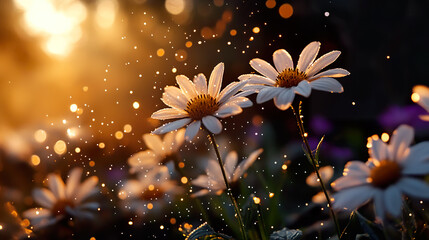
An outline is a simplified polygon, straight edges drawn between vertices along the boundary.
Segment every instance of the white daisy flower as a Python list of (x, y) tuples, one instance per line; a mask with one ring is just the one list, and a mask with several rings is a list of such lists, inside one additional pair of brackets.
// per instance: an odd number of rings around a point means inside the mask
[[(220, 195), (226, 188), (219, 164), (216, 160), (212, 159), (208, 161), (206, 169), (206, 175), (201, 175), (190, 183), (194, 184), (193, 185), (201, 187), (205, 189), (199, 191), (191, 195), (193, 197), (197, 197), (209, 194), (215, 194)], [(263, 149), (258, 149), (250, 154), (248, 158), (244, 160), (239, 164), (237, 166), (238, 157), (236, 152), (234, 151), (229, 152), (225, 160), (224, 166), (226, 175), (229, 183), (233, 183), (239, 180), (242, 176), (253, 163), (257, 160), (259, 156), (263, 151)]]
[(373, 199), (375, 208), (376, 215), (383, 220), (387, 212), (395, 217), (399, 217), (401, 213), (402, 199), (402, 195), (417, 198), (429, 198), (429, 185), (422, 180), (415, 177), (429, 175), (429, 141), (420, 143), (410, 147), (414, 137), (414, 129), (406, 125), (401, 125), (393, 133), (390, 143), (386, 144), (376, 136), (372, 136), (372, 147), (369, 152), (370, 156), (369, 160), (365, 163), (358, 161), (352, 161), (346, 164), (343, 176), (332, 183), (332, 187), (339, 192), (334, 195), (334, 202), (333, 206), (335, 210), (346, 209), (353, 210)]
[[(428, 112), (429, 112), (429, 88), (425, 86), (421, 85), (418, 85), (413, 88), (412, 100), (417, 103), (422, 107)], [(429, 114), (425, 115), (421, 115), (420, 118), (425, 121), (429, 121)]]
[(137, 180), (127, 180), (119, 193), (119, 198), (124, 200), (125, 209), (126, 208), (136, 213), (142, 214), (150, 210), (161, 210), (163, 205), (167, 204), (176, 195), (183, 193), (183, 188), (177, 185), (175, 181), (171, 180), (171, 176), (167, 167), (165, 166), (159, 166), (150, 170), (146, 173), (140, 172)]
[(187, 125), (185, 136), (185, 140), (192, 140), (198, 132), (201, 126), (201, 122), (206, 129), (212, 133), (217, 134), (221, 132), (222, 126), (218, 118), (224, 118), (242, 113), (242, 108), (252, 106), (252, 102), (246, 96), (252, 92), (244, 92), (236, 94), (245, 86), (246, 82), (232, 82), (220, 92), (224, 70), (224, 63), (219, 63), (212, 71), (208, 84), (205, 76), (201, 73), (196, 76), (193, 81), (189, 80), (185, 75), (177, 75), (176, 80), (180, 88), (172, 86), (167, 86), (164, 90), (162, 101), (171, 108), (162, 109), (152, 114), (151, 118), (162, 120), (182, 118), (166, 124), (154, 130), (153, 133), (158, 134), (163, 134), (183, 127)]
[(282, 110), (289, 108), (293, 101), (296, 93), (308, 98), (312, 89), (330, 92), (335, 92), (339, 93), (343, 92), (343, 86), (333, 77), (343, 77), (350, 74), (346, 69), (337, 68), (328, 70), (318, 73), (324, 68), (334, 62), (340, 55), (341, 51), (332, 51), (315, 60), (320, 48), (320, 42), (315, 41), (307, 45), (301, 53), (296, 67), (295, 68), (290, 54), (285, 49), (280, 49), (274, 52), (273, 57), (275, 68), (265, 61), (257, 58), (250, 60), (250, 66), (262, 75), (252, 74), (244, 74), (239, 77), (240, 80), (248, 80), (249, 85), (242, 90), (252, 90), (258, 93), (256, 100), (259, 104), (270, 100), (274, 98), (274, 102), (277, 107)]
[(146, 145), (150, 149), (143, 151), (141, 151), (132, 155), (128, 160), (128, 164), (131, 166), (130, 172), (133, 173), (140, 170), (146, 169), (150, 169), (161, 164), (164, 164), (171, 160), (175, 158), (175, 153), (177, 153), (184, 141), (185, 129), (181, 129), (179, 130), (170, 132), (165, 135), (162, 140), (158, 135), (150, 134), (144, 134), (143, 139)]
[(45, 188), (41, 188), (33, 190), (33, 199), (43, 207), (30, 209), (24, 212), (23, 216), (30, 219), (31, 223), (37, 227), (43, 227), (53, 224), (66, 217), (85, 218), (94, 218), (93, 211), (96, 211), (99, 207), (99, 203), (95, 202), (85, 202), (88, 198), (98, 192), (96, 186), (98, 182), (98, 178), (95, 176), (90, 177), (82, 183), (80, 183), (82, 172), (82, 168), (74, 168), (70, 173), (66, 183), (63, 182), (60, 175), (56, 174), (48, 174), (48, 182), (49, 190)]

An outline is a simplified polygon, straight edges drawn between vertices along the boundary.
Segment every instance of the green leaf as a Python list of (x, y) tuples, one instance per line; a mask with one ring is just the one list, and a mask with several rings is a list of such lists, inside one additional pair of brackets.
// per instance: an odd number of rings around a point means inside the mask
[(319, 168), (319, 155), (321, 146), (323, 142), (325, 136), (322, 136), (322, 137), (319, 142), (315, 151), (315, 159), (317, 168)]
[(213, 228), (208, 225), (207, 223), (204, 223), (191, 232), (185, 240), (199, 240), (222, 239), (232, 239), (232, 237), (219, 233), (215, 232)]
[(300, 230), (289, 229), (285, 227), (285, 228), (282, 229), (278, 231), (274, 232), (270, 235), (270, 240), (301, 240), (303, 235), (302, 231)]
[(254, 194), (250, 194), (245, 203), (243, 206), (243, 220), (245, 228), (248, 229), (252, 227), (253, 227), (254, 223), (257, 219), (257, 209), (254, 203), (253, 199), (255, 196)]

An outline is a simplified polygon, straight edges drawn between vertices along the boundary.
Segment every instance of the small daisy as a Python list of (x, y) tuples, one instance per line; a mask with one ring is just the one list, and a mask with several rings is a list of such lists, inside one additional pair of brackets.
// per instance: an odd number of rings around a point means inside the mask
[[(422, 107), (428, 112), (429, 112), (429, 88), (425, 86), (421, 85), (418, 85), (414, 87), (413, 90), (412, 100), (417, 103)], [(421, 115), (420, 118), (425, 121), (429, 121), (429, 114), (425, 115)]]
[(372, 147), (369, 152), (370, 157), (366, 164), (359, 161), (352, 161), (347, 164), (344, 170), (344, 176), (336, 180), (332, 185), (335, 190), (339, 192), (334, 195), (334, 202), (333, 206), (335, 210), (346, 209), (353, 210), (373, 199), (376, 215), (383, 220), (387, 212), (395, 217), (399, 217), (401, 213), (402, 199), (402, 195), (417, 198), (429, 198), (429, 185), (417, 177), (429, 174), (429, 141), (420, 143), (410, 147), (410, 145), (414, 137), (414, 129), (406, 125), (402, 125), (394, 131), (389, 144), (385, 143), (376, 136), (372, 136)]
[(144, 134), (143, 139), (146, 145), (150, 149), (143, 151), (141, 151), (133, 155), (128, 159), (128, 163), (131, 167), (130, 172), (134, 173), (139, 170), (148, 169), (152, 168), (161, 164), (165, 164), (169, 161), (174, 159), (174, 154), (179, 150), (182, 145), (184, 141), (185, 129), (181, 129), (179, 130), (170, 132), (165, 135), (162, 140), (158, 135), (150, 134)]
[(187, 125), (185, 136), (186, 141), (192, 140), (198, 132), (201, 126), (201, 122), (206, 129), (212, 133), (217, 134), (221, 132), (222, 126), (218, 118), (224, 118), (242, 113), (242, 108), (251, 106), (253, 104), (246, 96), (252, 92), (244, 92), (236, 94), (245, 86), (246, 82), (232, 82), (221, 91), (222, 80), (224, 71), (224, 63), (219, 63), (214, 69), (211, 74), (208, 84), (205, 75), (201, 73), (196, 76), (193, 81), (189, 80), (185, 75), (177, 75), (176, 80), (180, 88), (172, 86), (167, 86), (164, 90), (162, 100), (169, 108), (162, 109), (152, 114), (151, 118), (162, 120), (182, 118), (180, 119), (163, 125), (152, 132), (155, 134), (163, 134), (183, 127)]
[(160, 210), (162, 206), (169, 202), (174, 196), (183, 193), (183, 188), (177, 185), (175, 181), (171, 180), (171, 176), (167, 167), (165, 166), (159, 166), (150, 170), (146, 173), (140, 172), (137, 180), (127, 180), (119, 193), (119, 197), (123, 200), (126, 208), (136, 213), (143, 214), (149, 210)]
[(44, 227), (55, 223), (65, 218), (65, 217), (86, 218), (92, 219), (94, 216), (93, 211), (96, 211), (99, 207), (99, 203), (95, 202), (85, 202), (88, 198), (98, 192), (96, 186), (98, 182), (98, 178), (93, 176), (80, 183), (82, 172), (82, 168), (74, 168), (70, 173), (65, 185), (59, 174), (52, 174), (48, 175), (48, 180), (49, 190), (45, 188), (41, 188), (33, 190), (33, 197), (36, 202), (42, 206), (41, 208), (35, 208), (24, 211), (23, 216), (30, 219), (31, 223), (37, 227)]
[[(209, 160), (206, 169), (206, 175), (201, 175), (190, 183), (194, 184), (193, 185), (201, 187), (206, 189), (198, 191), (190, 196), (196, 197), (205, 195), (210, 194), (216, 194), (220, 195), (226, 188), (226, 186), (218, 162), (215, 160)], [(248, 158), (244, 160), (239, 164), (237, 166), (238, 157), (236, 151), (231, 151), (226, 157), (224, 166), (226, 175), (229, 183), (233, 183), (239, 180), (242, 176), (253, 163), (257, 160), (259, 156), (263, 151), (263, 149), (258, 149), (250, 154)]]
[(295, 68), (290, 54), (285, 50), (281, 49), (274, 52), (273, 57), (275, 68), (265, 61), (257, 58), (250, 60), (250, 66), (262, 75), (252, 74), (246, 74), (239, 77), (240, 80), (248, 80), (249, 85), (242, 90), (252, 90), (258, 93), (256, 100), (259, 104), (270, 100), (274, 98), (274, 102), (277, 107), (282, 110), (289, 108), (293, 101), (296, 93), (306, 97), (310, 95), (312, 89), (330, 92), (335, 92), (339, 93), (343, 92), (343, 86), (333, 77), (343, 77), (350, 74), (347, 70), (338, 68), (327, 70), (319, 73), (322, 69), (334, 62), (340, 55), (341, 51), (332, 51), (315, 60), (320, 48), (320, 42), (315, 41), (307, 45), (301, 53), (296, 67)]

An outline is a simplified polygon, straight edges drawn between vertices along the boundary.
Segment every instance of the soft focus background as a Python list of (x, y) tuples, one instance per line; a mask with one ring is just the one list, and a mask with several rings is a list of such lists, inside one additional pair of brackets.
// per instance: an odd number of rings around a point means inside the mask
[[(164, 86), (175, 84), (175, 75), (182, 74), (191, 77), (201, 72), (208, 76), (216, 63), (225, 62), (224, 86), (242, 74), (252, 72), (249, 61), (257, 57), (272, 63), (272, 53), (279, 48), (287, 49), (296, 63), (301, 50), (312, 41), (321, 41), (320, 55), (338, 49), (343, 53), (333, 66), (348, 69), (352, 75), (339, 79), (346, 91), (340, 95), (314, 91), (309, 99), (302, 99), (306, 124), (315, 146), (322, 135), (326, 135), (322, 155), (326, 165), (334, 166), (334, 178), (340, 175), (346, 161), (367, 158), (367, 138), (373, 134), (388, 134), (403, 122), (416, 128), (417, 140), (428, 139), (429, 125), (417, 119), (424, 110), (411, 101), (411, 88), (417, 84), (429, 85), (428, 67), (429, 39), (429, 3), (425, 1), (313, 0), (278, 1), (178, 0), (2, 0), (0, 11), (0, 201), (1, 205), (0, 232), (7, 239), (22, 231), (14, 223), (15, 217), (4, 203), (10, 201), (18, 214), (34, 205), (31, 195), (32, 188), (44, 186), (42, 182), (48, 173), (57, 172), (65, 176), (73, 166), (83, 167), (88, 176), (95, 175), (100, 178), (100, 201), (102, 205), (98, 221), (76, 231), (77, 238), (118, 239), (164, 239), (168, 236), (181, 236), (180, 230), (192, 229), (201, 223), (197, 209), (188, 209), (188, 200), (173, 202), (162, 211), (141, 217), (122, 212), (117, 190), (125, 180), (135, 177), (128, 172), (127, 158), (134, 153), (146, 149), (141, 137), (162, 123), (149, 118), (153, 112), (164, 107), (160, 99)], [(296, 228), (310, 226), (320, 219), (327, 219), (327, 213), (314, 212), (312, 198), (319, 190), (306, 185), (305, 180), (312, 170), (303, 156), (297, 129), (291, 110), (281, 112), (271, 101), (245, 110), (242, 114), (223, 121), (226, 129), (219, 138), (229, 150), (236, 149), (241, 157), (262, 146), (266, 150), (249, 173), (249, 177), (244, 183), (249, 190), (262, 198), (263, 205), (281, 208), (280, 215), (271, 219), (269, 209), (266, 214), (271, 231), (287, 226)], [(191, 179), (202, 173), (201, 162), (212, 156), (205, 136), (201, 133), (197, 142), (185, 145), (181, 154), (187, 163), (185, 170)], [(227, 200), (203, 197), (202, 202), (216, 202), (205, 206), (214, 211)], [(216, 230), (229, 233), (222, 218), (213, 212)], [(274, 190), (279, 175), (283, 180), (283, 188)], [(305, 214), (318, 217), (306, 221), (298, 219)], [(267, 197), (270, 192), (275, 192), (275, 198)], [(267, 182), (251, 181), (260, 178)], [(297, 196), (297, 189), (304, 194)], [(55, 236), (49, 232), (45, 236)]]

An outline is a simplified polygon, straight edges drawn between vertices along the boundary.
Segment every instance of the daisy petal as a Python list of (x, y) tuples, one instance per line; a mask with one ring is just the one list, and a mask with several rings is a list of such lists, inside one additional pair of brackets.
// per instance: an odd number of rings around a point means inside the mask
[(273, 53), (273, 61), (276, 68), (279, 73), (285, 70), (286, 69), (292, 69), (294, 68), (294, 64), (293, 63), (292, 58), (289, 53), (285, 50), (283, 49), (279, 49)]
[(370, 168), (364, 163), (359, 161), (349, 161), (345, 166), (344, 171), (344, 175), (350, 177), (360, 177), (365, 179), (369, 176), (370, 172)]
[(277, 78), (278, 74), (278, 73), (269, 63), (264, 60), (257, 58), (253, 59), (250, 62), (251, 67), (261, 74), (272, 80), (274, 80)]
[(413, 175), (425, 175), (429, 174), (429, 162), (425, 163), (411, 164), (408, 164), (404, 165), (404, 169), (402, 170), (402, 174)]
[(185, 129), (181, 129), (177, 130), (177, 131), (175, 135), (174, 143), (173, 144), (175, 145), (176, 149), (181, 148), (179, 147), (183, 144), (184, 140), (185, 133)]
[(396, 186), (391, 186), (385, 190), (384, 195), (384, 202), (386, 210), (395, 217), (399, 217), (400, 213), (401, 215), (402, 198), (401, 194), (399, 190)]
[[(429, 115), (420, 115), (419, 118), (423, 121), (429, 121)], [(426, 110), (429, 111), (429, 109)]]
[(334, 62), (339, 56), (342, 53), (339, 51), (332, 51), (324, 55), (319, 58), (307, 69), (306, 73), (308, 77), (311, 77), (327, 66)]
[(336, 191), (340, 191), (340, 190), (366, 184), (367, 182), (366, 178), (362, 177), (348, 176), (344, 176), (339, 178), (331, 184), (331, 187), (335, 189)]
[(308, 81), (304, 80), (297, 85), (299, 86), (294, 87), (294, 91), (302, 96), (307, 97), (311, 94), (311, 86)]
[(78, 206), (77, 208), (82, 209), (92, 210), (96, 210), (100, 207), (100, 203), (96, 202), (87, 202), (89, 203), (85, 203)]
[(376, 215), (376, 217), (382, 221), (384, 221), (385, 217), (385, 210), (386, 212), (384, 205), (385, 207), (384, 198), (384, 193), (381, 191), (377, 191), (375, 195), (374, 196), (374, 207)]
[(42, 206), (47, 208), (51, 208), (56, 201), (57, 200), (52, 192), (46, 189), (42, 188), (41, 189), (37, 189), (33, 190), (33, 197), (36, 202)]
[(208, 90), (208, 94), (216, 98), (218, 95), (220, 91), (222, 83), (222, 80), (224, 72), (224, 64), (222, 63), (220, 63), (216, 65), (211, 74), (209, 79)]
[(242, 108), (238, 105), (234, 104), (230, 104), (226, 105), (226, 104), (222, 106), (221, 106), (217, 112), (215, 113), (216, 117), (223, 118), (225, 118), (231, 116), (236, 115), (242, 112)]
[(226, 87), (224, 89), (220, 94), (219, 97), (219, 103), (221, 104), (227, 101), (241, 89), (247, 84), (247, 81), (242, 81), (240, 82), (234, 82), (230, 84)]
[(342, 86), (336, 79), (327, 77), (326, 77), (310, 82), (312, 89), (323, 91), (330, 92), (342, 93), (344, 90)]
[(177, 129), (181, 128), (187, 124), (188, 124), (192, 121), (191, 120), (190, 118), (185, 118), (183, 119), (177, 120), (163, 125), (160, 127), (159, 127), (152, 132), (154, 134), (163, 134)]
[(27, 210), (22, 213), (23, 217), (28, 218), (32, 221), (36, 220), (37, 219), (50, 217), (51, 213), (50, 210), (46, 209), (38, 208), (33, 208), (28, 210)]
[(194, 79), (195, 88), (199, 95), (200, 94), (207, 94), (207, 82), (206, 78), (204, 74), (200, 73)]
[(414, 138), (414, 129), (411, 127), (407, 125), (400, 125), (394, 132), (391, 138), (389, 146), (389, 149), (392, 155), (393, 159), (395, 159), (399, 161), (403, 160), (406, 155), (407, 151), (406, 151), (409, 147)]
[(201, 175), (199, 176), (195, 179), (191, 181), (192, 185), (198, 186), (200, 187), (207, 188), (207, 187), (209, 184), (209, 180), (207, 176), (208, 175)]
[(232, 151), (230, 152), (229, 152), (225, 159), (224, 167), (225, 169), (228, 181), (231, 182), (234, 171), (235, 168), (237, 164), (238, 158), (237, 152), (233, 151)]
[(161, 154), (165, 152), (164, 147), (164, 145), (161, 139), (158, 135), (152, 134), (144, 134), (143, 137), (143, 139), (145, 143), (148, 148), (153, 150), (155, 154)]
[(410, 151), (408, 155), (403, 161), (403, 165), (408, 165), (419, 164), (425, 162), (429, 162), (429, 141), (425, 141), (427, 142), (422, 142), (410, 147)]
[(66, 183), (66, 197), (68, 198), (72, 198), (74, 195), (80, 184), (80, 181), (82, 173), (82, 168), (74, 168), (70, 173)]
[(367, 185), (361, 186), (350, 188), (351, 189), (346, 189), (335, 194), (333, 196), (335, 200), (333, 204), (333, 208), (337, 210), (346, 209), (351, 210), (349, 211), (354, 210), (360, 206), (364, 204), (371, 199), (372, 199), (376, 192), (376, 191), (377, 190), (370, 186)]
[(242, 92), (236, 95), (242, 94), (241, 93), (245, 92), (249, 93), (250, 91), (250, 94), (255, 93), (259, 93), (260, 90), (267, 87), (268, 86), (256, 84), (249, 84), (245, 86), (242, 89), (243, 92)]
[(222, 131), (222, 125), (219, 120), (215, 117), (209, 115), (202, 118), (202, 121), (204, 125), (211, 133), (218, 134)]
[(161, 100), (168, 106), (179, 109), (186, 109), (188, 99), (186, 97), (179, 88), (172, 86), (168, 86), (164, 88), (164, 92)]
[(176, 75), (176, 80), (182, 91), (185, 96), (189, 99), (191, 99), (197, 96), (197, 94), (196, 89), (194, 84), (189, 78), (184, 75), (178, 75), (177, 77)]
[(271, 86), (275, 84), (275, 81), (266, 77), (260, 75), (252, 74), (245, 74), (240, 76), (237, 78), (241, 81), (247, 81), (248, 84), (262, 84), (269, 85)]
[(243, 160), (236, 168), (233, 175), (233, 182), (238, 180), (247, 170), (258, 158), (259, 156), (263, 151), (263, 149), (262, 148), (253, 152), (249, 155), (247, 159)]
[(263, 87), (259, 92), (257, 96), (256, 100), (258, 104), (263, 103), (270, 100), (276, 96), (284, 90), (276, 87)]
[(65, 185), (63, 181), (59, 175), (55, 174), (49, 174), (48, 179), (48, 184), (50, 189), (56, 198), (57, 199), (64, 199), (65, 197)]
[(333, 77), (331, 78), (343, 77), (349, 75), (350, 75), (350, 71), (349, 73), (347, 70), (339, 68), (334, 68), (336, 69), (330, 69), (317, 74), (318, 75), (313, 76), (308, 78), (308, 81), (313, 81), (320, 78), (325, 77)]
[(320, 42), (314, 41), (309, 44), (304, 48), (299, 57), (298, 63), (296, 68), (300, 71), (302, 72), (306, 72), (307, 68), (312, 64), (316, 57), (320, 48)]
[(369, 152), (371, 158), (375, 159), (379, 161), (383, 161), (384, 160), (389, 159), (388, 145), (381, 140), (379, 139), (375, 140), (372, 140), (372, 147)]
[(202, 196), (207, 195), (211, 193), (208, 189), (203, 189), (195, 193), (191, 194), (191, 198), (192, 196), (193, 198)]
[(195, 136), (198, 132), (200, 128), (201, 124), (201, 121), (197, 120), (189, 124), (186, 129), (185, 138), (187, 141), (191, 141)]
[(275, 97), (274, 98), (274, 102), (278, 109), (279, 108), (281, 110), (285, 110), (289, 108), (292, 103), (293, 99), (294, 99), (295, 95), (294, 91), (291, 89), (284, 89), (280, 94)]
[(98, 177), (96, 176), (92, 176), (88, 178), (81, 184), (81, 185), (79, 189), (76, 194), (76, 198), (75, 199), (76, 203), (79, 203), (83, 201), (88, 197), (90, 196), (90, 194), (95, 188), (98, 182)]
[(243, 108), (249, 107), (253, 105), (252, 101), (245, 97), (236, 97), (236, 96), (232, 98), (226, 103), (229, 105), (237, 105)]
[(396, 185), (399, 189), (407, 195), (413, 197), (418, 198), (419, 201), (421, 199), (419, 198), (429, 199), (429, 185), (424, 182), (424, 181), (409, 177), (403, 177)]
[(163, 108), (165, 109), (161, 109), (155, 112), (151, 115), (151, 118), (161, 120), (165, 120), (172, 119), (181, 118), (189, 116), (189, 115), (186, 111), (174, 108)]

